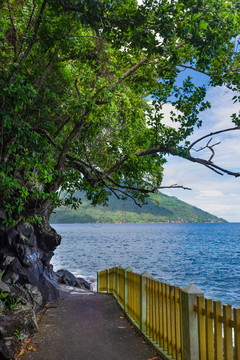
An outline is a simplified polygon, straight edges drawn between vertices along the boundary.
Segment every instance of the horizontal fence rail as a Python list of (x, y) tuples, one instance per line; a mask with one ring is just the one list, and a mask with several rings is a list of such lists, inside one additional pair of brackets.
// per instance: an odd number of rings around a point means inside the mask
[(120, 267), (115, 267), (110, 269), (98, 272), (98, 293), (104, 293), (113, 294), (128, 318), (154, 347), (164, 359), (181, 360), (240, 360), (240, 309), (233, 308), (229, 305), (221, 305), (220, 301), (212, 301), (212, 299), (204, 299), (203, 293), (194, 285), (190, 285), (183, 289), (152, 279), (150, 274), (146, 272), (140, 275), (136, 273), (132, 272), (130, 268), (124, 269)]

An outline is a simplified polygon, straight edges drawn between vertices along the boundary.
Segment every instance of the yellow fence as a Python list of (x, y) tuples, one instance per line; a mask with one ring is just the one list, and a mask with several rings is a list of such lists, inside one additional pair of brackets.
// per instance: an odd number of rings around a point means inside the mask
[(98, 292), (113, 294), (131, 322), (141, 331), (144, 336), (156, 349), (163, 359), (182, 360), (240, 360), (240, 309), (233, 308), (229, 305), (221, 305), (220, 301), (213, 301), (210, 299), (204, 299), (203, 293), (194, 285), (190, 285), (183, 289), (152, 279), (148, 273), (139, 274), (132, 272), (130, 268), (124, 269), (120, 267), (114, 267), (114, 268), (98, 272)]
[(224, 305), (222, 306), (220, 301), (212, 301), (212, 299), (204, 299), (204, 297), (197, 297), (197, 305), (193, 307), (197, 314), (198, 322), (199, 346), (199, 359), (202, 360), (208, 359), (209, 360), (233, 360), (231, 359), (240, 360), (240, 309), (233, 308), (229, 305)]

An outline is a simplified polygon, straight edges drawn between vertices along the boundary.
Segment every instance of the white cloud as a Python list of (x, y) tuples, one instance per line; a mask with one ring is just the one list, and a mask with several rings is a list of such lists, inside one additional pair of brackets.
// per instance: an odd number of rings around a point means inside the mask
[[(161, 121), (161, 123), (167, 126), (169, 126), (177, 130), (180, 126), (180, 124), (172, 121), (170, 117), (171, 115), (170, 116), (171, 111), (174, 111), (177, 115), (181, 115), (182, 113), (175, 108), (172, 104), (168, 103), (169, 104), (165, 104), (162, 106), (162, 110), (155, 114), (164, 113), (164, 117)], [(148, 104), (152, 104), (152, 100), (150, 100), (149, 99)]]
[[(229, 221), (240, 222), (240, 177), (236, 178), (225, 174), (224, 176), (219, 175), (199, 164), (192, 163), (186, 160), (174, 157), (168, 157), (168, 162), (165, 166), (163, 186), (173, 184), (184, 185), (193, 189), (189, 191), (181, 189), (162, 190), (165, 194), (178, 197), (181, 200), (198, 207), (217, 216), (221, 217)], [(234, 127), (235, 126), (231, 121), (231, 114), (239, 112), (239, 104), (232, 104), (233, 92), (225, 88), (215, 87), (217, 88), (210, 88), (207, 93), (207, 99), (211, 102), (212, 108), (199, 115), (204, 125), (200, 128), (196, 129), (194, 133), (189, 139), (192, 142), (212, 132)], [(217, 165), (233, 172), (240, 172), (240, 130), (225, 132), (214, 136), (210, 144), (221, 143), (213, 147), (215, 154), (212, 160)], [(170, 121), (170, 111), (174, 108), (169, 104), (164, 106), (165, 116), (163, 122), (167, 125), (177, 128), (177, 124)], [(209, 148), (199, 152), (191, 151), (192, 156), (197, 157), (201, 157), (208, 160), (212, 154)], [(210, 136), (193, 146), (196, 150), (205, 146), (212, 136)]]
[(222, 197), (223, 195), (222, 191), (214, 190), (203, 190), (198, 197), (199, 198), (203, 198), (205, 199), (207, 197)]
[(181, 159), (169, 158), (169, 162), (166, 164), (164, 181), (163, 185), (170, 185), (175, 183), (189, 187), (193, 190), (189, 191), (180, 189), (173, 190), (167, 189), (161, 191), (170, 196), (175, 196), (181, 200), (198, 207), (217, 216), (221, 217), (229, 221), (238, 222), (240, 221), (240, 208), (239, 204), (240, 196), (240, 179), (228, 176), (220, 176), (198, 164), (192, 164), (185, 160)]

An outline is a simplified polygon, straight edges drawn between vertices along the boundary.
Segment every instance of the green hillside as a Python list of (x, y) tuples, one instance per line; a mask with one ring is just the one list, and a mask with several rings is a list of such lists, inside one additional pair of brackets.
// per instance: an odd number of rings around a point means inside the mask
[(88, 201), (84, 198), (81, 205), (78, 210), (73, 210), (68, 207), (61, 207), (57, 209), (55, 213), (51, 215), (50, 222), (53, 223), (93, 223), (100, 222), (104, 223), (127, 222), (131, 223), (136, 222), (219, 222), (225, 222), (225, 220), (217, 217), (177, 199), (177, 198), (165, 195), (159, 192), (158, 194), (153, 196), (156, 202), (149, 199), (148, 204), (140, 208), (134, 204), (132, 200), (121, 201), (114, 197), (110, 197), (109, 204), (108, 206), (99, 206), (94, 207), (90, 205)]

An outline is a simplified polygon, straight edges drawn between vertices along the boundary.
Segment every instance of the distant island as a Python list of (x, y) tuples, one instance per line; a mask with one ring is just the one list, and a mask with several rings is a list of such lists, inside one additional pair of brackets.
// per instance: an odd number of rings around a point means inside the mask
[(174, 197), (165, 195), (160, 192), (148, 199), (148, 204), (140, 208), (130, 199), (123, 201), (121, 201), (111, 195), (108, 206), (92, 206), (82, 193), (78, 193), (82, 200), (82, 204), (78, 210), (74, 210), (69, 207), (61, 206), (50, 216), (50, 223), (156, 223), (160, 222), (169, 223), (201, 223), (205, 222), (218, 223), (227, 222), (227, 221), (186, 203)]

